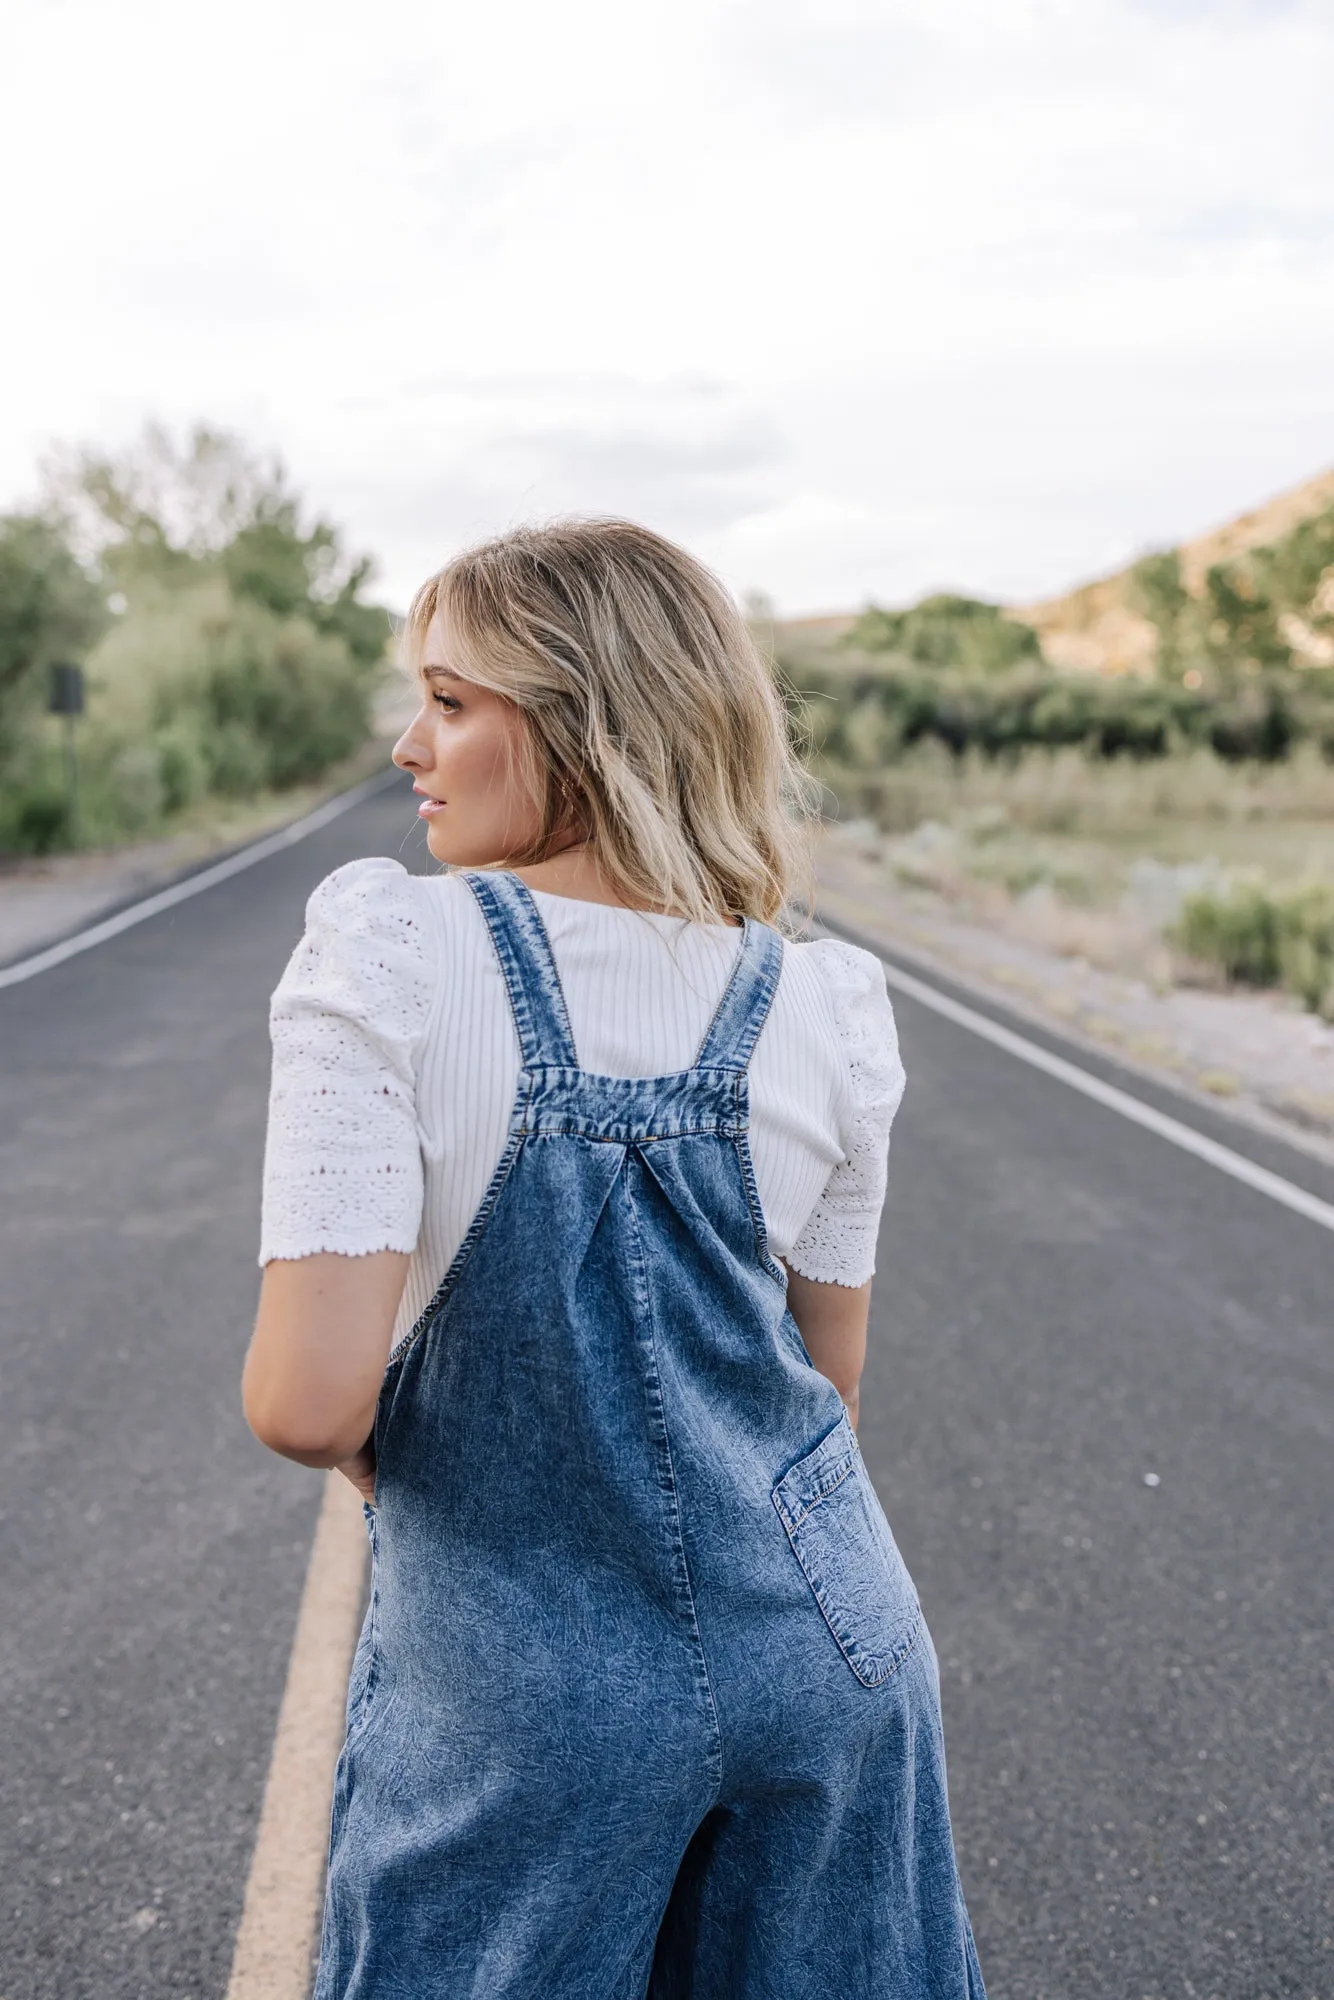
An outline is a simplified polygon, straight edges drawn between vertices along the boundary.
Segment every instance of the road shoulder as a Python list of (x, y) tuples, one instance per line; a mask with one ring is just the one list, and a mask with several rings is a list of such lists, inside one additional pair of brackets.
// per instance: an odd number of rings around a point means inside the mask
[(1277, 995), (1210, 992), (1180, 988), (1162, 991), (1081, 960), (1063, 957), (966, 919), (937, 898), (908, 893), (894, 881), (878, 852), (864, 851), (848, 828), (822, 840), (818, 856), (818, 904), (822, 913), (928, 977), (934, 972), (950, 984), (1126, 1071), (1334, 1167), (1334, 1027)]
[(8, 858), (0, 863), (0, 970), (60, 942), (291, 825), (333, 799), (353, 791), (388, 767), (389, 741), (377, 739), (321, 781), (230, 808), (220, 806), (217, 816), (162, 839), (111, 849), (43, 857)]

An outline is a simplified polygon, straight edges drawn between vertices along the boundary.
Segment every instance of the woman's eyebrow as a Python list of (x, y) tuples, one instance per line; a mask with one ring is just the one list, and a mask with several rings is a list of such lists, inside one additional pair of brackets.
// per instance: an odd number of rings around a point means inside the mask
[(422, 677), (427, 679), (436, 678), (444, 678), (455, 681), (461, 681), (463, 677), (445, 665), (423, 665), (420, 669)]

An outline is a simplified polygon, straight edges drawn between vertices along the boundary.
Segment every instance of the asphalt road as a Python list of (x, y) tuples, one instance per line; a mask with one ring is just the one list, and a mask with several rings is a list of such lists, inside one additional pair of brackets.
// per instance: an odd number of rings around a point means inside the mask
[[(1329, 1845), (1334, 1243), (1330, 1235), (904, 999), (897, 1004), (910, 1084), (896, 1137), (862, 1421), (866, 1455), (918, 1583), (940, 1654), (959, 1852), (991, 2000), (1332, 2000), (1334, 1985)], [(369, 800), (299, 845), (0, 997), (0, 1400), (0, 2000), (216, 2000), (223, 1992), (318, 1495), (316, 1479), (261, 1452), (239, 1416), (237, 1380), (255, 1297), (258, 1186), (267, 1068), (266, 1000), (300, 928), (304, 895), (329, 868), (369, 851), (426, 861), (407, 801), (395, 791)], [(1218, 1120), (1229, 1141), (1331, 1199), (1334, 1175)]]

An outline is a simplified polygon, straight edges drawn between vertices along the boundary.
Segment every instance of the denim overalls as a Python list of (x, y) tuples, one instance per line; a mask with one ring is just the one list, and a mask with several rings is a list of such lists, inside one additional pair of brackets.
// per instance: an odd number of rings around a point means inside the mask
[(785, 1303), (785, 1274), (768, 1253), (747, 1141), (747, 1065), (781, 974), (780, 938), (748, 921), (733, 976), (692, 1069), (643, 1081), (581, 1071), (541, 916), (515, 876), (466, 876), (489, 927), (512, 1007), (523, 1063), (507, 1146), (476, 1217), (433, 1302), (390, 1360), (378, 1406), (372, 1595), (352, 1669), (346, 1741), (337, 1772), (318, 2000), (984, 2000), (951, 1843), (935, 1655), (913, 1586), (870, 1483), (837, 1390), (813, 1368)]

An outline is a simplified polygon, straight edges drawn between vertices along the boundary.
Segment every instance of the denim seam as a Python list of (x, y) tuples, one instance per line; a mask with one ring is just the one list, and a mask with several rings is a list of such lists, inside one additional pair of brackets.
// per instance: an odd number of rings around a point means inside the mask
[[(352, 1726), (345, 1734), (342, 1752), (345, 1771), (345, 1787), (350, 1791), (352, 1783), (354, 1762), (369, 1746), (393, 1706), (395, 1689), (391, 1683), (387, 1693), (382, 1693), (379, 1699), (368, 1707), (363, 1706)], [(381, 1687), (383, 1676), (377, 1674), (374, 1683), (376, 1688)]]
[(780, 1498), (781, 1483), (774, 1493), (775, 1502), (789, 1532), (795, 1532), (813, 1512), (839, 1488), (853, 1470), (856, 1463), (856, 1453), (849, 1455), (834, 1478), (795, 1513), (788, 1509), (785, 1501)]
[(579, 1082), (609, 1084), (624, 1088), (628, 1086), (658, 1086), (671, 1083), (689, 1083), (705, 1079), (730, 1087), (743, 1072), (732, 1065), (718, 1063), (698, 1064), (656, 1075), (629, 1077), (592, 1070), (576, 1065), (541, 1060), (526, 1066), (537, 1076), (545, 1077), (553, 1071), (564, 1074)]
[(657, 1329), (638, 1215), (632, 1193), (626, 1189), (631, 1231), (635, 1248), (636, 1277), (649, 1337), (654, 1403), (665, 1455), (672, 1514), (672, 1537), (689, 1611), (690, 1631), (703, 1682), (712, 1728), (711, 1761), (716, 1799), (721, 1790), (723, 1771), (721, 1727), (698, 1616), (681, 1526), (681, 1509), (657, 1356)]
[(854, 1436), (845, 1456), (817, 1476), (817, 1488), (795, 1512), (788, 1507), (782, 1488), (802, 1466), (823, 1451), (845, 1420), (844, 1419), (784, 1474), (774, 1487), (770, 1496), (792, 1550), (833, 1639), (860, 1683), (870, 1689), (884, 1685), (898, 1671), (914, 1649), (923, 1623), (920, 1602), (901, 1648), (891, 1656), (887, 1669), (873, 1676), (857, 1663), (868, 1659), (868, 1650), (854, 1638), (845, 1641), (838, 1631), (826, 1607), (819, 1572), (802, 1553), (797, 1540), (799, 1530), (862, 1464), (862, 1454)]
[[(530, 1102), (538, 1103), (537, 1124), (523, 1128), (540, 1136), (575, 1136), (602, 1143), (637, 1145), (683, 1137), (720, 1135), (733, 1140), (748, 1129), (747, 1073), (715, 1065), (648, 1078), (609, 1077), (582, 1070), (570, 1071), (566, 1065), (540, 1063), (523, 1065), (532, 1082)], [(660, 1130), (639, 1130), (633, 1117), (625, 1118), (613, 1134), (579, 1128), (587, 1114), (580, 1107), (580, 1097), (591, 1097), (595, 1105), (602, 1090), (609, 1084), (622, 1093), (632, 1088), (651, 1089), (657, 1098), (666, 1086), (673, 1086), (680, 1107), (675, 1114), (684, 1121), (674, 1127)], [(702, 1085), (725, 1091), (731, 1106), (720, 1114), (693, 1113), (689, 1102)], [(540, 1100), (549, 1095), (568, 1107), (547, 1111)], [(655, 1102), (646, 1116), (669, 1115)], [(551, 1120), (545, 1130), (541, 1120)]]
[(540, 957), (545, 955), (545, 964), (541, 968), (545, 997), (552, 1002), (558, 1029), (566, 1043), (576, 1069), (581, 1068), (562, 982), (547, 928), (536, 901), (518, 877), (511, 876), (520, 893), (520, 905), (530, 919), (540, 938)]
[[(782, 970), (782, 942), (770, 927), (746, 918), (742, 942), (730, 978), (695, 1056), (694, 1068), (720, 1067), (744, 1074), (772, 1004)], [(726, 1051), (726, 1060), (703, 1061), (712, 1044), (721, 1041)]]
[[(462, 874), (484, 919), (501, 967), (520, 1046), (522, 1065), (527, 1069), (550, 1066), (548, 1040), (572, 1061), (553, 1066), (579, 1068), (577, 1053), (563, 991), (546, 929), (533, 898), (518, 878), (499, 872), (492, 878)], [(528, 981), (516, 939), (527, 957), (537, 990), (548, 1007), (550, 1036), (540, 1033), (538, 1020), (530, 1002)], [(503, 890), (497, 884), (503, 879), (512, 886)]]
[(531, 1092), (529, 1071), (521, 1071), (515, 1104), (511, 1116), (511, 1127), (506, 1146), (465, 1236), (438, 1287), (412, 1327), (388, 1358), (386, 1372), (406, 1356), (447, 1301), (487, 1225), (505, 1183), (516, 1161), (526, 1133), (525, 1119)]
[(376, 1526), (373, 1508), (366, 1507), (371, 1553), (371, 1574), (366, 1617), (368, 1622), (367, 1661), (365, 1673), (355, 1706), (345, 1731), (345, 1741), (350, 1743), (367, 1718), (379, 1679), (379, 1598)]
[(763, 1215), (749, 1142), (749, 1122), (747, 1109), (743, 1107), (740, 1088), (747, 1083), (744, 1072), (738, 1077), (737, 1128), (732, 1137), (739, 1162), (747, 1208), (751, 1219), (759, 1262), (767, 1273), (786, 1287), (786, 1274), (769, 1252), (767, 1227)]
[(915, 1612), (906, 1637), (899, 1650), (893, 1653), (883, 1671), (871, 1672), (866, 1664), (870, 1656), (866, 1648), (856, 1640), (844, 1640), (836, 1630), (825, 1606), (821, 1589), (817, 1587), (804, 1561), (794, 1549), (825, 1623), (846, 1661), (860, 1683), (867, 1688), (876, 1688), (886, 1685), (900, 1670), (912, 1654), (920, 1633), (922, 1618), (919, 1606)]
[[(835, 1627), (824, 1602), (823, 1588), (797, 1546), (794, 1530), (784, 1523), (789, 1543), (823, 1619), (840, 1652), (860, 1683), (870, 1689), (885, 1685), (901, 1668), (913, 1652), (922, 1628), (922, 1612), (918, 1603), (906, 1637), (884, 1671), (872, 1675), (857, 1663), (868, 1659), (868, 1650), (856, 1639), (845, 1640)], [(781, 1510), (775, 1493), (775, 1506)]]
[(380, 1636), (380, 1620), (378, 1582), (378, 1545), (376, 1551), (377, 1575), (373, 1578), (371, 1603), (373, 1616), (370, 1658), (366, 1684), (354, 1718), (346, 1730), (339, 1762), (344, 1791), (344, 1804), (353, 1784), (353, 1768), (355, 1760), (367, 1747), (393, 1705), (394, 1685), (390, 1685), (387, 1693), (381, 1692), (384, 1680)]
[(519, 964), (508, 934), (491, 926), (490, 913), (482, 903), (483, 912), (491, 932), (493, 945), (501, 968), (521, 1055), (522, 1066), (526, 1069), (536, 1067), (543, 1059), (536, 1022), (528, 1000), (527, 990), (522, 980)]
[(734, 1067), (733, 1064), (704, 1064), (701, 1060), (732, 1008), (734, 997), (739, 991), (754, 952), (754, 928), (750, 920), (745, 920), (743, 927), (741, 942), (723, 991), (698, 1046), (692, 1069), (704, 1067)]
[(722, 1137), (734, 1142), (741, 1136), (734, 1127), (715, 1124), (684, 1127), (678, 1130), (653, 1133), (628, 1133), (606, 1134), (567, 1129), (559, 1126), (549, 1129), (524, 1124), (519, 1136), (537, 1138), (578, 1138), (594, 1144), (607, 1144), (626, 1148), (665, 1143), (687, 1138)]

